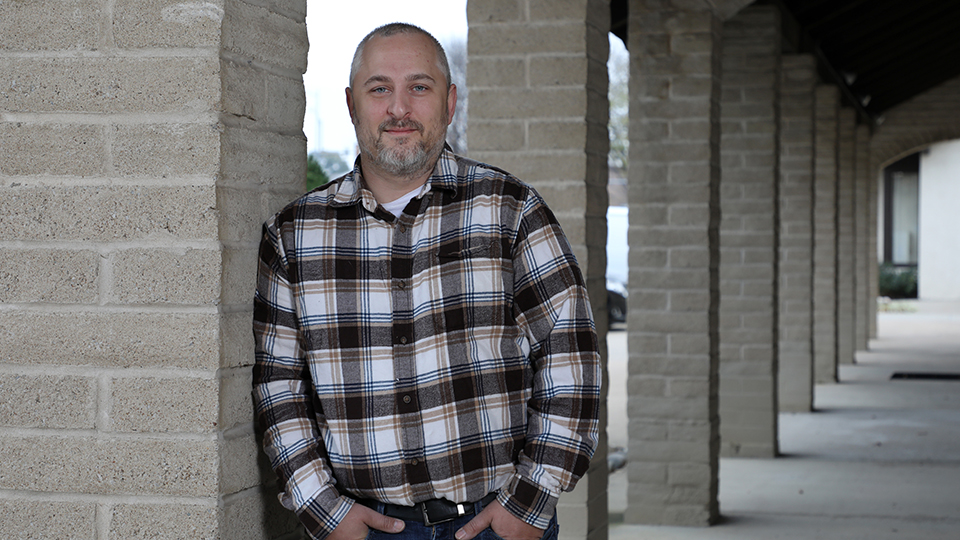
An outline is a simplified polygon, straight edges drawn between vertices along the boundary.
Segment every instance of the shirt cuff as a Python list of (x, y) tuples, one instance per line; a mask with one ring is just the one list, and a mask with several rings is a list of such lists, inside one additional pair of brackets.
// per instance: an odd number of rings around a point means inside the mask
[(309, 534), (312, 540), (323, 540), (332, 533), (353, 506), (354, 502), (351, 498), (340, 496), (336, 489), (325, 489), (299, 509), (297, 513), (299, 520)]
[(510, 513), (527, 523), (540, 529), (546, 529), (554, 515), (559, 496), (551, 493), (532, 481), (517, 474), (506, 484), (502, 487), (497, 500)]

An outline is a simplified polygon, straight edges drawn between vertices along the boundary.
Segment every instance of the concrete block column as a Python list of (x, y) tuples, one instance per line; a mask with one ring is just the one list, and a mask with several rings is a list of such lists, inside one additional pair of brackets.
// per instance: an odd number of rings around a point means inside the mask
[(277, 504), (262, 496), (250, 397), (250, 311), (259, 223), (283, 200), (302, 190), (305, 170), (302, 75), (306, 61), (305, 1), (293, 0), (253, 3), (233, 0), (198, 3), (79, 0), (71, 2), (3, 2), (0, 8), (0, 218), (0, 283), (0, 385), (4, 393), (0, 434), (2, 538), (268, 538), (264, 523)]
[(875, 198), (871, 198), (872, 175), (870, 171), (870, 162), (869, 147), (870, 127), (862, 124), (856, 127), (855, 216), (855, 257), (856, 295), (854, 304), (855, 316), (855, 338), (854, 347), (856, 351), (864, 351), (868, 349), (869, 329), (869, 321), (872, 316), (870, 308), (871, 303), (876, 307), (875, 294), (871, 294), (869, 268), (876, 263), (876, 250), (872, 258), (870, 249), (871, 219), (871, 206), (876, 204)]
[(628, 384), (629, 442), (627, 523), (707, 526), (718, 518), (717, 480), (719, 448), (718, 387), (718, 346), (720, 179), (720, 68), (721, 21), (712, 12), (689, 7), (692, 3), (650, 2), (630, 1), (628, 48), (631, 54), (629, 203), (630, 207), (630, 300), (628, 320), (629, 375)]
[(839, 90), (832, 85), (819, 85), (816, 89), (816, 140), (814, 194), (814, 273), (813, 312), (814, 367), (815, 383), (837, 382), (837, 222)]
[(748, 7), (723, 23), (721, 141), (720, 310), (720, 360), (719, 407), (721, 419), (721, 456), (774, 457), (777, 453), (777, 413), (779, 213), (780, 45), (781, 40), (779, 11), (773, 6)]
[(779, 309), (779, 359), (778, 382), (779, 411), (784, 412), (809, 412), (813, 406), (812, 296), (813, 226), (813, 192), (815, 95), (814, 90), (817, 82), (816, 59), (811, 55), (786, 55), (782, 57), (780, 116), (780, 208)]
[[(498, 2), (471, 0), (468, 4), (468, 65), (467, 82), (470, 87), (470, 124), (468, 130), (471, 157), (502, 167), (536, 187), (557, 215), (573, 248), (586, 278), (605, 362), (605, 340), (607, 328), (605, 275), (606, 263), (607, 154), (609, 150), (607, 80), (606, 64), (609, 53), (608, 35), (610, 20), (608, 0), (578, 0), (559, 3), (537, 0)], [(605, 428), (590, 470), (571, 494), (562, 495), (558, 509), (562, 538), (599, 540), (607, 538), (607, 439)], [(606, 427), (606, 407), (602, 405), (601, 425)], [(603, 387), (605, 403), (607, 383)]]
[(848, 107), (842, 107), (840, 111), (838, 133), (838, 178), (837, 201), (837, 358), (838, 364), (853, 364), (856, 333), (856, 290), (858, 277), (856, 271), (856, 112)]

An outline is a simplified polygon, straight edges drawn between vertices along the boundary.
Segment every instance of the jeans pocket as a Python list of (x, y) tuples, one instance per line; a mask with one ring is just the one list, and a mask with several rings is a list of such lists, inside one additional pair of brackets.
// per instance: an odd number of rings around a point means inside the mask
[[(541, 537), (541, 540), (557, 540), (559, 532), (559, 527), (555, 516), (551, 521)], [(475, 539), (478, 540), (505, 540), (494, 532), (490, 527), (481, 532)]]

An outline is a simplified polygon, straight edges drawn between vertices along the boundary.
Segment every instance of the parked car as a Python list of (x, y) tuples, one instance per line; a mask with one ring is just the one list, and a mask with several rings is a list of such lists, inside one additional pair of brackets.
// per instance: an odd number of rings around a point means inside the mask
[(629, 247), (627, 235), (628, 231), (628, 206), (609, 206), (607, 212), (607, 244), (606, 248), (607, 256), (606, 281), (608, 310), (608, 316), (611, 323), (622, 323), (626, 321), (627, 311), (627, 301), (628, 259)]

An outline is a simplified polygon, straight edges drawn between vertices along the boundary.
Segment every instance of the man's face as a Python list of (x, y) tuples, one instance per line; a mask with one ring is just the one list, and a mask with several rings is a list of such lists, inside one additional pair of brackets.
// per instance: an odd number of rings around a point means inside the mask
[(452, 120), (456, 99), (456, 88), (448, 83), (438, 65), (435, 47), (427, 37), (416, 33), (372, 38), (365, 46), (360, 67), (346, 92), (348, 105), (365, 165), (370, 165), (393, 175), (409, 177), (430, 172), (443, 148), (447, 127)]

